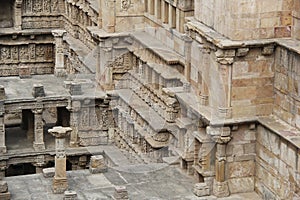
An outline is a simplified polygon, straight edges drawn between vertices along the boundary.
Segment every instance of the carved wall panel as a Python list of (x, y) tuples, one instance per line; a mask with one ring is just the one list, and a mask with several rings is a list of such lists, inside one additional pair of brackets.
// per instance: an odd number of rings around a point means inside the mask
[(0, 76), (14, 76), (19, 74), (18, 66), (25, 65), (29, 67), (32, 74), (45, 74), (43, 73), (49, 74), (53, 73), (54, 63), (54, 53), (53, 48), (54, 48), (53, 44), (30, 44), (26, 45), (0, 45), (0, 57), (1, 61), (0, 68)]
[(59, 1), (57, 0), (23, 0), (23, 10), (25, 15), (28, 14), (38, 14), (53, 13), (57, 13), (59, 10)]

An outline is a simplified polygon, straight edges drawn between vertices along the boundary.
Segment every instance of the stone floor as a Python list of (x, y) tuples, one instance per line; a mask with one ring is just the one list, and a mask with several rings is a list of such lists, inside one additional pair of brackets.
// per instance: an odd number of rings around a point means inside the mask
[[(121, 185), (127, 187), (130, 199), (135, 200), (145, 199), (150, 200), (178, 199), (183, 200), (201, 199), (213, 200), (218, 198), (212, 197), (198, 198), (191, 192), (194, 182), (192, 178), (187, 176), (179, 169), (175, 166), (169, 166), (165, 164), (149, 164), (145, 165), (141, 164), (139, 165), (131, 165), (109, 168), (108, 172), (101, 174), (92, 174), (87, 170), (71, 171), (67, 173), (70, 190), (75, 190), (78, 195), (78, 199), (87, 200), (92, 200), (111, 199), (114, 192), (114, 186)], [(63, 199), (63, 195), (53, 194), (51, 188), (52, 178), (45, 178), (40, 174), (33, 174), (35, 175), (30, 175), (11, 177), (6, 177), (5, 179), (8, 183), (9, 190), (13, 200), (52, 200)], [(250, 193), (248, 194), (236, 195), (226, 198), (221, 198), (225, 200), (248, 199), (261, 199), (254, 193)]]

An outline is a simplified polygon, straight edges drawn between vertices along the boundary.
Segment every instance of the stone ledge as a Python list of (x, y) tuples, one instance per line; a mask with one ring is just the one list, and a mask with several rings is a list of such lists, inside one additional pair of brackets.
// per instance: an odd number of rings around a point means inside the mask
[(285, 122), (275, 116), (271, 116), (269, 117), (262, 117), (258, 118), (258, 122), (263, 126), (275, 133), (282, 138), (286, 140), (295, 146), (299, 149), (300, 147), (300, 130), (299, 130), (296, 128), (291, 126)]
[(290, 38), (275, 38), (269, 39), (247, 40), (243, 40), (239, 41), (231, 40), (228, 38), (222, 35), (206, 25), (196, 20), (192, 17), (189, 17), (185, 19), (189, 20), (188, 21), (186, 25), (188, 30), (191, 30), (198, 33), (198, 34), (207, 39), (207, 41), (212, 43), (218, 47), (222, 49), (228, 49), (252, 47), (264, 46), (273, 45), (279, 45), (299, 54), (300, 54), (300, 41)]

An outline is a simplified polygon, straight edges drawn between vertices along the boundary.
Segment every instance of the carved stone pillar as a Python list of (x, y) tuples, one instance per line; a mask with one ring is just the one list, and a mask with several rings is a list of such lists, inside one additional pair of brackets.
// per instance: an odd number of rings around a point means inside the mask
[(109, 33), (114, 33), (115, 31), (116, 18), (115, 13), (116, 1), (114, 0), (101, 0), (101, 6), (100, 6), (102, 9), (102, 26), (103, 30), (104, 30)]
[(232, 66), (234, 62), (235, 52), (235, 50), (217, 50), (215, 53), (217, 59), (216, 59), (218, 66), (217, 73), (219, 74), (221, 87), (218, 87), (222, 90), (218, 91), (217, 91), (220, 98), (219, 97), (218, 117), (223, 118), (230, 118), (232, 117), (231, 98), (231, 93), (232, 93), (231, 89), (231, 85), (232, 81), (231, 82), (232, 76)]
[(5, 131), (4, 116), (4, 102), (2, 102), (4, 101), (0, 102), (0, 153), (6, 153), (7, 149), (6, 150), (5, 137)]
[(67, 178), (66, 173), (66, 156), (64, 144), (65, 140), (65, 137), (69, 135), (72, 130), (70, 127), (54, 127), (53, 129), (49, 129), (48, 132), (55, 137), (56, 150), (55, 163), (55, 175), (53, 181), (53, 193), (62, 193), (67, 190), (68, 186)]
[(148, 11), (150, 15), (154, 15), (154, 8), (155, 10), (154, 5), (154, 0), (149, 0), (147, 1), (148, 3)]
[(42, 106), (33, 110), (34, 116), (34, 141), (33, 146), (35, 150), (36, 151), (40, 151), (45, 150), (44, 138), (43, 133), (43, 123), (42, 116), (43, 110)]
[(33, 164), (36, 168), (36, 172), (37, 174), (42, 173), (43, 173), (43, 167), (44, 167), (46, 163), (45, 164), (45, 159), (44, 155), (38, 155), (35, 159), (35, 163)]
[(81, 102), (79, 101), (74, 101), (72, 103), (72, 107), (70, 108), (68, 107), (69, 112), (70, 110), (70, 126), (72, 129), (71, 133), (70, 134), (70, 147), (77, 147), (78, 145), (78, 139), (79, 121), (79, 113), (81, 106)]
[(66, 31), (64, 30), (52, 30), (52, 35), (54, 36), (55, 40), (55, 65), (54, 74), (57, 76), (64, 76), (66, 75), (66, 71), (64, 65), (64, 59), (63, 38), (66, 34)]
[(184, 46), (185, 62), (184, 74), (186, 78), (187, 81), (190, 82), (191, 76), (191, 48), (192, 42), (193, 40), (189, 37), (186, 35), (184, 35), (183, 37), (184, 43), (185, 41)]
[(201, 76), (201, 85), (199, 99), (200, 97), (200, 105), (202, 105), (207, 106), (209, 102), (209, 92), (207, 84), (209, 75), (208, 68), (204, 66), (210, 66), (210, 51), (209, 47), (203, 47), (201, 50), (201, 51), (203, 55), (203, 63), (204, 67)]
[(206, 130), (208, 134), (212, 136), (212, 138), (216, 143), (216, 155), (215, 168), (216, 172), (215, 179), (213, 185), (213, 194), (218, 197), (225, 197), (230, 195), (229, 191), (228, 184), (225, 178), (225, 174), (226, 154), (226, 147), (227, 143), (231, 140), (230, 133), (230, 128), (228, 127), (212, 127), (208, 126)]
[(6, 150), (5, 137), (5, 130), (4, 115), (5, 111), (4, 104), (5, 94), (5, 90), (3, 86), (0, 86), (0, 153), (6, 153), (7, 149)]
[(22, 26), (21, 28), (22, 24), (22, 0), (17, 0), (15, 1), (14, 10), (14, 28), (18, 30), (21, 30)]

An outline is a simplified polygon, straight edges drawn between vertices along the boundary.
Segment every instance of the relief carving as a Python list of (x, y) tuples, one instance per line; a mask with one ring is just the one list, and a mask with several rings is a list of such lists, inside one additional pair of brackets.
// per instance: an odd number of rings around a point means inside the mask
[(19, 51), (20, 60), (28, 60), (29, 56), (28, 55), (28, 50), (26, 46), (21, 46), (19, 50)]
[(2, 60), (6, 60), (11, 59), (11, 55), (10, 48), (8, 47), (2, 47), (1, 50), (1, 58)]
[(50, 0), (44, 0), (43, 5), (44, 12), (50, 12)]
[(17, 46), (15, 46), (11, 48), (11, 52), (12, 58), (14, 61), (18, 61), (19, 59), (19, 55), (18, 57), (19, 51)]
[(129, 9), (131, 5), (131, 1), (129, 0), (121, 0), (121, 8), (126, 11), (127, 10)]
[(54, 12), (58, 11), (58, 0), (52, 0), (52, 4), (51, 11)]
[(36, 0), (34, 4), (33, 5), (33, 12), (38, 13), (42, 12), (44, 10), (42, 8), (43, 6), (40, 0)]

